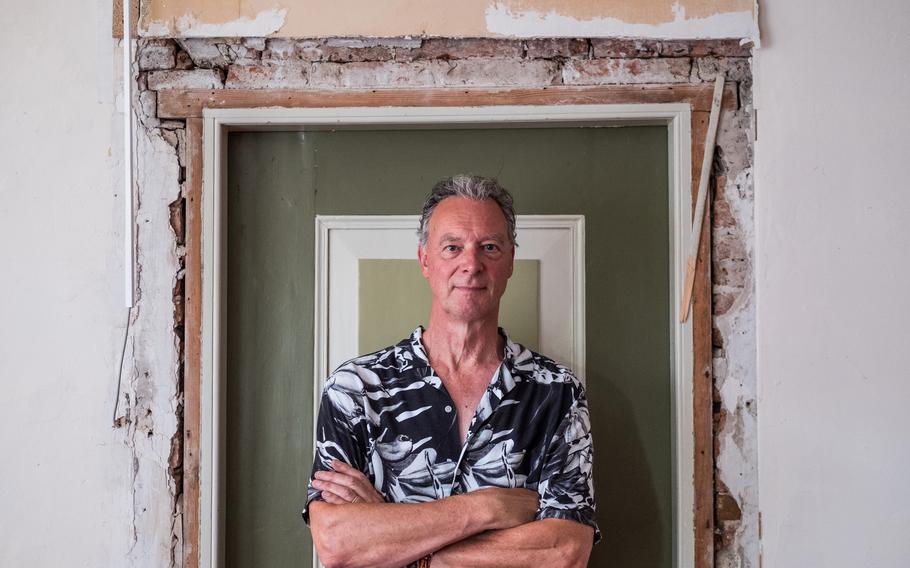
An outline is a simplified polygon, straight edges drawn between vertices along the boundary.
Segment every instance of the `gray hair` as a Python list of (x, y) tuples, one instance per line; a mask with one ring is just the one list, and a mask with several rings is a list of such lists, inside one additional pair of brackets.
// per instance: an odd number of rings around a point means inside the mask
[(516, 224), (512, 195), (494, 179), (480, 176), (459, 174), (442, 180), (435, 184), (425, 201), (422, 208), (418, 233), (421, 246), (425, 246), (429, 237), (428, 228), (431, 215), (440, 202), (449, 197), (461, 197), (479, 201), (491, 199), (498, 205), (506, 220), (509, 240), (513, 246), (517, 246), (516, 237)]

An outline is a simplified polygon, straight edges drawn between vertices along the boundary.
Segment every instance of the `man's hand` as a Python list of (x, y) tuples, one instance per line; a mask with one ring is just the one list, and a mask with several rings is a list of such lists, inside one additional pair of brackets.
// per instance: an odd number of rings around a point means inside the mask
[[(473, 492), (468, 496), (479, 501), (476, 506), (490, 514), (488, 529), (502, 529), (509, 528), (533, 521), (539, 506), (539, 497), (536, 492), (521, 488), (488, 488)], [(385, 500), (375, 489), (366, 476), (359, 470), (339, 460), (333, 460), (331, 466), (335, 471), (316, 471), (313, 487), (321, 490), (323, 499), (330, 504), (349, 504), (353, 502), (381, 503)]]
[(349, 504), (354, 502), (377, 503), (384, 503), (382, 495), (378, 493), (365, 475), (357, 469), (339, 460), (333, 460), (330, 465), (335, 471), (316, 471), (313, 486), (322, 492), (322, 498), (327, 502), (333, 504)]

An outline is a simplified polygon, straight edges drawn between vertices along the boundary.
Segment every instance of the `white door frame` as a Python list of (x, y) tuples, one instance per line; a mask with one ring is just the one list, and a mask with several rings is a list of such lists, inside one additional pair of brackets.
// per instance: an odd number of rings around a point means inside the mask
[(673, 565), (680, 568), (691, 565), (694, 559), (694, 498), (693, 355), (692, 318), (680, 324), (675, 309), (681, 302), (686, 257), (691, 236), (691, 109), (687, 103), (648, 104), (450, 107), (303, 108), (205, 109), (203, 113), (202, 272), (203, 299), (201, 356), (202, 362), (200, 465), (200, 567), (221, 568), (224, 564), (224, 519), (225, 375), (226, 223), (227, 133), (232, 130), (302, 130), (354, 128), (358, 129), (471, 128), (663, 125), (668, 129), (669, 193), (670, 308), (666, 316), (671, 330), (672, 465), (673, 527)]

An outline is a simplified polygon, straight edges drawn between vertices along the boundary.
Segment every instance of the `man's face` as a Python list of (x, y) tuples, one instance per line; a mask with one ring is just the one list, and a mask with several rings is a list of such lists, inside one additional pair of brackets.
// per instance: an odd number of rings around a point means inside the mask
[(428, 228), (428, 238), (425, 247), (418, 247), (418, 256), (424, 276), (430, 285), (433, 301), (433, 309), (440, 309), (455, 321), (471, 322), (497, 316), (500, 301), (513, 270), (514, 248), (509, 239), (507, 223), (504, 215), (495, 201), (489, 199), (480, 201), (459, 197), (449, 197), (440, 202), (432, 213)]

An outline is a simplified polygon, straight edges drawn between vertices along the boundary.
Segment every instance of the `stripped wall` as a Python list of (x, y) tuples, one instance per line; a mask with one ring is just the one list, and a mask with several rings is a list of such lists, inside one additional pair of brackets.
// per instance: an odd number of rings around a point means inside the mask
[(311, 37), (315, 38), (344, 37), (629, 37), (678, 39), (695, 38), (757, 38), (754, 0), (595, 0), (466, 0), (454, 3), (443, 0), (396, 0), (380, 3), (361, 0), (326, 2), (315, 0), (237, 0), (229, 2), (213, 2), (205, 0), (145, 0), (139, 26), (142, 37)]
[[(758, 566), (758, 538), (755, 442), (754, 304), (752, 290), (752, 115), (750, 49), (736, 40), (682, 41), (553, 38), (536, 40), (455, 39), (324, 39), (257, 38), (219, 39), (184, 38), (180, 39), (145, 39), (140, 42), (137, 75), (140, 136), (147, 140), (143, 157), (152, 187), (140, 184), (140, 195), (154, 195), (162, 214), (170, 212), (170, 222), (158, 230), (157, 254), (166, 254), (173, 275), (174, 301), (179, 303), (182, 283), (182, 163), (184, 123), (156, 117), (156, 92), (166, 89), (334, 89), (400, 87), (517, 87), (563, 85), (703, 83), (722, 73), (736, 86), (736, 106), (722, 115), (715, 159), (713, 254), (715, 322), (714, 334), (716, 491), (717, 495), (717, 566)], [(180, 546), (180, 496), (162, 488), (160, 500), (174, 503), (174, 555)], [(174, 315), (174, 354), (179, 353), (182, 323), (179, 312)], [(160, 376), (165, 391), (179, 395), (166, 375)]]

